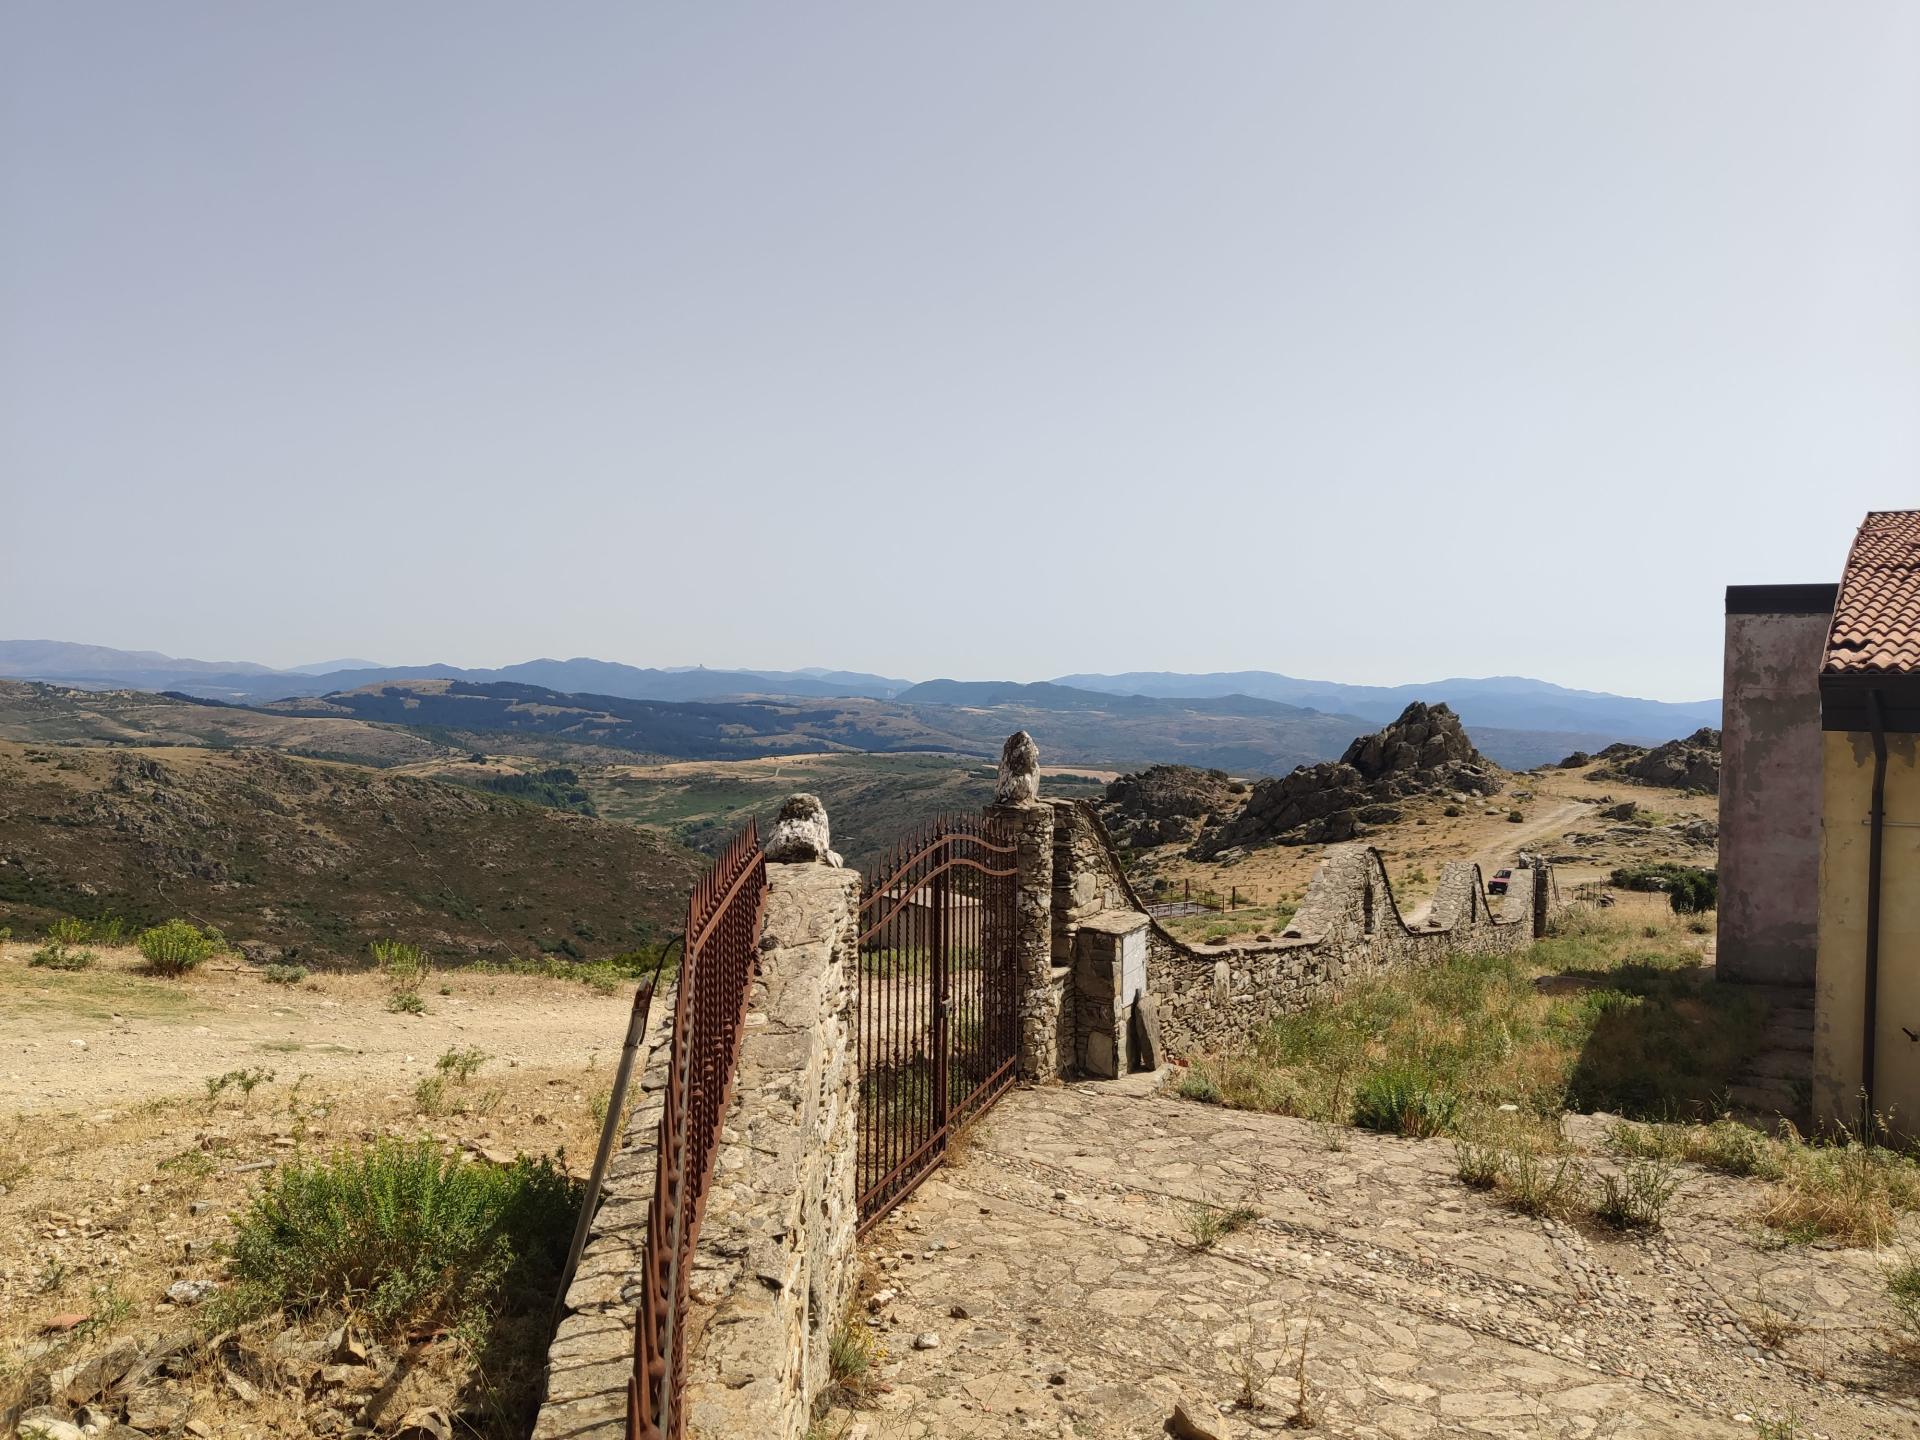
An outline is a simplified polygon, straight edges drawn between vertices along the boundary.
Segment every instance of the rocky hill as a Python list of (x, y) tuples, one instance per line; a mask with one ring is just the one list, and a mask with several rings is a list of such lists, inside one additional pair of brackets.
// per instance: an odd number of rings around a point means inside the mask
[(654, 833), (437, 782), (258, 750), (40, 748), (0, 742), (0, 923), (26, 934), (63, 913), (150, 923), (175, 914), (218, 926), (234, 941), (261, 942), (265, 958), (355, 957), (375, 938), (404, 938), (448, 959), (551, 953), (603, 957), (673, 933), (683, 916), (687, 890), (704, 861)]
[(1613, 745), (1599, 753), (1599, 758), (1612, 762), (1595, 771), (1596, 779), (1615, 779), (1666, 788), (1713, 793), (1718, 791), (1721, 753), (1721, 731), (1704, 726), (1688, 736), (1648, 749), (1627, 745)]
[(1413, 702), (1392, 723), (1376, 733), (1356, 738), (1339, 761), (1302, 767), (1285, 776), (1258, 782), (1236, 817), (1203, 833), (1192, 851), (1196, 858), (1214, 858), (1226, 851), (1271, 843), (1302, 844), (1345, 841), (1363, 834), (1368, 825), (1393, 823), (1402, 813), (1393, 802), (1416, 795), (1447, 793), (1493, 794), (1505, 780), (1505, 774), (1477, 751), (1450, 707)]
[(1110, 783), (1096, 807), (1116, 842), (1136, 849), (1194, 840), (1207, 817), (1224, 814), (1239, 807), (1248, 786), (1231, 780), (1226, 771), (1182, 765), (1157, 765), (1140, 772), (1124, 775)]

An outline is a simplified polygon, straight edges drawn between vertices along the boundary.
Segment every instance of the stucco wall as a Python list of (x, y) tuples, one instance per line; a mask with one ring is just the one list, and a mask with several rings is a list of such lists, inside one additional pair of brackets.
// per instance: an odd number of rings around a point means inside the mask
[(1720, 978), (1754, 983), (1811, 984), (1814, 980), (1819, 892), (1821, 791), (1821, 730), (1817, 676), (1830, 617), (1827, 609), (1804, 613), (1742, 613), (1731, 591), (1725, 631), (1719, 861), (1717, 967)]
[[(1813, 1106), (1816, 1123), (1858, 1125), (1860, 1118), (1869, 835), (1873, 756), (1871, 736), (1856, 731), (1822, 734), (1824, 796), (1820, 872)], [(1883, 848), (1874, 1106), (1897, 1132), (1920, 1138), (1920, 1046), (1906, 1032), (1920, 1033), (1920, 735), (1888, 733)]]

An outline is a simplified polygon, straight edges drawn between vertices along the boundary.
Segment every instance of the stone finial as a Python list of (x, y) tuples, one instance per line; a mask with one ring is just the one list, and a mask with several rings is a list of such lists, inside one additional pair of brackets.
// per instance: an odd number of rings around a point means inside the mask
[(1039, 794), (1039, 758), (1037, 746), (1029, 734), (1022, 729), (1009, 736), (1004, 745), (999, 765), (995, 799), (997, 804), (1029, 804), (1037, 801)]
[(842, 865), (842, 857), (831, 849), (828, 815), (820, 799), (811, 793), (795, 793), (783, 802), (764, 850), (768, 861), (787, 863), (823, 863), (836, 868)]

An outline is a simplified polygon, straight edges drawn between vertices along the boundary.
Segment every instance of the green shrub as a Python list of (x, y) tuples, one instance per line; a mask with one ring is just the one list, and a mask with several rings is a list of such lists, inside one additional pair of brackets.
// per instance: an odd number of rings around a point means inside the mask
[(306, 967), (298, 964), (269, 964), (262, 972), (264, 979), (270, 983), (286, 985), (298, 985), (308, 979), (310, 973)]
[(447, 1050), (437, 1059), (436, 1069), (457, 1083), (466, 1084), (490, 1056), (478, 1047), (469, 1046)]
[(1511, 823), (1519, 824), (1524, 822), (1524, 816), (1522, 811), (1516, 808), (1509, 811), (1506, 818)]
[(1353, 1123), (1364, 1128), (1419, 1138), (1441, 1134), (1450, 1129), (1459, 1111), (1459, 1099), (1454, 1093), (1437, 1084), (1430, 1073), (1413, 1065), (1392, 1065), (1363, 1076), (1354, 1093)]
[(291, 1163), (268, 1180), (238, 1224), (232, 1255), (233, 1282), (222, 1304), (221, 1322), (234, 1325), (279, 1310), (303, 1313), (330, 1306), (349, 1306), (370, 1325), (389, 1335), (430, 1324), (482, 1325), (503, 1305), (522, 1309), (550, 1304), (580, 1199), (580, 1187), (550, 1160), (519, 1159), (510, 1167), (469, 1164), (430, 1145), (385, 1141), (315, 1163)]
[(425, 1001), (415, 989), (397, 990), (389, 997), (386, 1008), (393, 1013), (416, 1015), (425, 1013)]
[(224, 949), (224, 939), (217, 931), (210, 928), (204, 932), (190, 922), (177, 918), (140, 932), (136, 942), (151, 971), (160, 975), (179, 976), (194, 968)]
[(95, 958), (93, 951), (71, 949), (69, 945), (55, 938), (33, 952), (28, 965), (62, 971), (76, 971), (84, 969), (91, 965)]
[(424, 952), (417, 946), (394, 940), (380, 940), (371, 942), (369, 949), (373, 959), (387, 977), (397, 985), (409, 989), (414, 988), (425, 979), (430, 967)]
[(1220, 1091), (1214, 1080), (1206, 1073), (1196, 1068), (1189, 1068), (1176, 1085), (1176, 1093), (1181, 1097), (1205, 1103), (1218, 1103), (1221, 1097)]
[(1668, 894), (1670, 906), (1676, 913), (1691, 914), (1715, 909), (1717, 905), (1717, 871), (1667, 862), (1616, 868), (1611, 875), (1611, 883), (1618, 888), (1644, 892), (1663, 892)]
[(55, 920), (47, 927), (46, 934), (49, 941), (65, 946), (84, 944), (93, 938), (93, 927), (86, 921), (76, 917), (66, 916)]

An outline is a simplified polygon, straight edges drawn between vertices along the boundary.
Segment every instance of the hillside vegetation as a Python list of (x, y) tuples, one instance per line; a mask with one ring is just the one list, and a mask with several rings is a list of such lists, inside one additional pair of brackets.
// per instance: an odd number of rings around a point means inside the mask
[[(722, 763), (689, 762), (656, 766), (603, 767), (583, 775), (582, 781), (600, 815), (654, 828), (671, 838), (703, 851), (715, 849), (749, 816), (756, 816), (765, 835), (781, 800), (800, 789), (819, 795), (829, 812), (835, 846), (850, 866), (865, 867), (910, 830), (946, 813), (973, 814), (993, 799), (995, 766), (949, 756), (837, 754)], [(1101, 780), (1070, 774), (1048, 774), (1044, 789), (1049, 798), (1092, 798), (1101, 792)]]
[(359, 957), (373, 938), (398, 937), (450, 958), (554, 953), (593, 957), (623, 952), (675, 930), (701, 858), (655, 834), (463, 787), (257, 750), (43, 748), (0, 742), (0, 925), (32, 930), (64, 914), (149, 924), (176, 915), (219, 927), (233, 941), (262, 941), (284, 958)]

